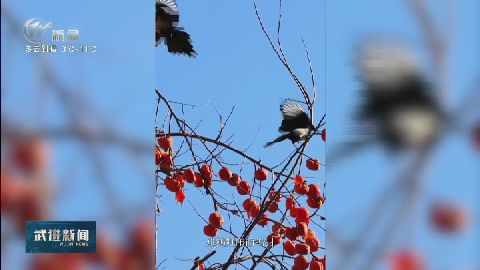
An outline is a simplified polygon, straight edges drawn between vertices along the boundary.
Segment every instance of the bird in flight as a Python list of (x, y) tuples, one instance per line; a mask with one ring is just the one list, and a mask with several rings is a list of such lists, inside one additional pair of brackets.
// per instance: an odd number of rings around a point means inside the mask
[(163, 41), (164, 41), (169, 52), (175, 54), (183, 54), (191, 57), (195, 57), (196, 53), (193, 47), (190, 36), (182, 27), (178, 27), (179, 17), (179, 12), (175, 0), (156, 0), (156, 20), (155, 31), (156, 47)]
[(292, 100), (286, 99), (281, 103), (280, 108), (283, 120), (282, 119), (281, 125), (278, 129), (278, 131), (284, 133), (278, 137), (274, 140), (268, 143), (263, 147), (268, 147), (276, 143), (281, 142), (288, 139), (293, 143), (307, 139), (315, 130), (310, 118), (301, 106), (296, 102)]
[(388, 146), (395, 149), (418, 148), (428, 145), (434, 138), (438, 131), (442, 115), (440, 107), (433, 95), (433, 87), (426, 79), (414, 57), (403, 47), (394, 44), (377, 41), (365, 44), (360, 50), (359, 65), (360, 75), (365, 91), (364, 103), (360, 107), (359, 115), (361, 120), (372, 123), (383, 141)]

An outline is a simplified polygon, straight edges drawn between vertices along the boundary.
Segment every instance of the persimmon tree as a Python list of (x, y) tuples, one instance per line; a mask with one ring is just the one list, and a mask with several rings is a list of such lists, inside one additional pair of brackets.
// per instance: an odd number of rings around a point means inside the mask
[[(156, 170), (156, 213), (161, 216), (161, 207), (158, 198), (170, 199), (193, 209), (199, 219), (205, 223), (203, 227), (193, 228), (191, 233), (203, 234), (209, 238), (220, 237), (239, 239), (230, 249), (212, 249), (191, 259), (191, 269), (228, 269), (234, 265), (249, 269), (255, 269), (261, 265), (276, 269), (325, 269), (325, 246), (319, 239), (325, 232), (325, 186), (321, 174), (323, 164), (318, 150), (308, 148), (312, 140), (325, 141), (325, 114), (315, 120), (317, 93), (315, 86), (315, 77), (308, 49), (302, 39), (306, 54), (312, 84), (308, 88), (291, 67), (283, 50), (280, 38), (281, 22), (281, 0), (276, 44), (267, 31), (254, 0), (254, 7), (260, 27), (273, 51), (292, 79), (303, 100), (297, 102), (305, 104), (314, 129), (305, 139), (295, 144), (293, 151), (286, 156), (280, 164), (271, 164), (266, 160), (255, 159), (256, 154), (242, 149), (231, 142), (231, 138), (224, 138), (233, 112), (225, 116), (219, 115), (221, 120), (218, 129), (208, 134), (201, 133), (196, 125), (189, 122), (186, 110), (195, 105), (174, 101), (161, 90), (155, 90), (157, 95), (155, 160)], [(253, 234), (260, 234), (265, 241), (259, 250), (240, 241), (249, 241)], [(204, 201), (200, 204), (189, 199), (192, 192), (200, 192), (209, 203), (206, 207)], [(227, 260), (220, 260), (216, 258), (219, 252), (225, 253)], [(157, 262), (156, 267), (160, 267), (162, 262)], [(202, 121), (209, 122), (210, 118)], [(232, 193), (239, 194), (231, 197)]]

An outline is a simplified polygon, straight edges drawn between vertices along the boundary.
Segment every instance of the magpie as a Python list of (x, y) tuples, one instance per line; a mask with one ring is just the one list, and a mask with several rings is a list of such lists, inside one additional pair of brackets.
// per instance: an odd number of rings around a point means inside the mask
[(163, 41), (164, 41), (169, 52), (175, 54), (183, 54), (192, 57), (196, 56), (196, 52), (193, 48), (192, 42), (189, 34), (182, 28), (178, 27), (179, 17), (179, 12), (175, 0), (156, 0), (156, 20), (155, 31), (156, 47)]
[(371, 124), (376, 135), (391, 149), (421, 148), (429, 144), (436, 137), (443, 115), (437, 100), (432, 94), (434, 89), (433, 85), (427, 81), (415, 59), (408, 50), (394, 43), (377, 41), (364, 44), (360, 51), (359, 58), (359, 67), (361, 82), (363, 84), (365, 97), (363, 103), (359, 107), (358, 120)]
[(278, 137), (274, 140), (270, 142), (266, 143), (264, 147), (268, 147), (276, 143), (281, 142), (288, 139), (293, 143), (307, 139), (315, 130), (310, 118), (301, 106), (296, 102), (292, 100), (286, 99), (281, 103), (280, 108), (283, 120), (282, 119), (281, 125), (278, 129), (278, 131), (284, 133)]

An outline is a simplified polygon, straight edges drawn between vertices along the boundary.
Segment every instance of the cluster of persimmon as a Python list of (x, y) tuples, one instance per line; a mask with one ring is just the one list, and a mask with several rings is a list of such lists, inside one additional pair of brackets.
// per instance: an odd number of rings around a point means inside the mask
[[(325, 258), (321, 259), (314, 257), (310, 262), (305, 255), (311, 254), (319, 250), (320, 246), (320, 242), (316, 236), (315, 232), (309, 228), (310, 220), (310, 213), (308, 209), (303, 207), (297, 207), (297, 201), (293, 196), (286, 199), (285, 205), (291, 217), (295, 219), (296, 227), (286, 227), (282, 225), (275, 224), (272, 228), (272, 233), (269, 237), (274, 245), (279, 243), (282, 236), (286, 238), (283, 244), (283, 248), (286, 253), (291, 256), (296, 256), (294, 260), (294, 265), (292, 269), (297, 270), (307, 269), (309, 266), (311, 270), (322, 270), (326, 268)], [(325, 198), (321, 195), (319, 186), (315, 184), (308, 184), (303, 176), (297, 175), (294, 179), (294, 192), (300, 196), (307, 196), (307, 204), (310, 208), (317, 209), (323, 205)], [(311, 170), (318, 170), (320, 167), (320, 161), (309, 158), (306, 163), (307, 168)]]
[[(246, 180), (242, 180), (240, 176), (236, 173), (232, 173), (227, 167), (222, 167), (219, 172), (218, 175), (221, 180), (225, 181), (231, 186), (232, 186), (236, 187), (238, 194), (243, 195), (249, 195), (252, 191), (252, 189), (250, 183)], [(255, 175), (255, 179), (262, 181), (266, 180), (268, 177), (268, 172), (265, 168), (261, 168), (257, 170), (256, 170), (254, 174)]]
[[(313, 270), (325, 270), (325, 258), (320, 259), (312, 254), (320, 250), (320, 243), (314, 231), (309, 228), (311, 215), (307, 208), (299, 206), (297, 200), (302, 197), (307, 197), (306, 204), (313, 209), (319, 209), (323, 204), (325, 200), (317, 184), (308, 184), (304, 176), (298, 175), (293, 180), (294, 187), (292, 196), (286, 198), (285, 206), (291, 218), (295, 218), (295, 226), (291, 227), (275, 222), (272, 227), (272, 233), (267, 236), (267, 241), (274, 246), (284, 241), (283, 248), (288, 255), (295, 256), (293, 270), (300, 270), (309, 268)], [(211, 187), (214, 174), (210, 165), (206, 164), (202, 165), (197, 173), (193, 168), (188, 168), (181, 171), (172, 171), (172, 139), (168, 136), (158, 137), (158, 143), (156, 155), (156, 163), (161, 169), (169, 170), (169, 174), (164, 181), (165, 187), (170, 191), (175, 193), (177, 202), (182, 202), (185, 198), (184, 187), (186, 182), (198, 187)], [(267, 226), (271, 220), (268, 214), (261, 211), (261, 205), (251, 197), (252, 189), (250, 182), (241, 178), (238, 174), (234, 173), (227, 167), (222, 167), (218, 172), (218, 177), (229, 185), (236, 188), (237, 194), (248, 197), (241, 203), (249, 219), (258, 218), (257, 224), (263, 227)], [(225, 221), (219, 212), (215, 211), (208, 217), (208, 224), (204, 226), (203, 232), (206, 236), (215, 237)], [(268, 195), (266, 212), (276, 213), (283, 198), (281, 192), (271, 191)], [(254, 172), (254, 180), (262, 182), (269, 178), (269, 170), (264, 167), (259, 167)], [(318, 160), (310, 158), (305, 163), (307, 169), (314, 171), (319, 170), (321, 165)], [(307, 258), (309, 254), (313, 255), (311, 261)], [(326, 135), (323, 131), (322, 139)]]
[[(242, 205), (247, 214), (249, 219), (258, 217), (260, 215), (261, 209), (260, 205), (254, 200), (251, 198), (247, 198), (243, 203)], [(258, 226), (259, 225), (263, 227), (267, 225), (268, 225), (269, 219), (269, 215), (265, 213), (264, 212), (258, 222)], [(268, 211), (274, 213), (278, 208), (277, 202), (275, 201), (270, 204), (275, 206), (273, 207), (269, 207)], [(279, 197), (278, 202), (280, 199)]]
[[(292, 227), (288, 227), (276, 222), (272, 227), (272, 233), (267, 237), (267, 241), (274, 246), (278, 244), (285, 238), (285, 242), (283, 244), (283, 248), (288, 255), (292, 256), (296, 256), (293, 270), (307, 269), (310, 265), (310, 269), (325, 269), (325, 263), (324, 259), (320, 260), (314, 259), (310, 262), (305, 255), (312, 254), (320, 249), (320, 242), (316, 236), (315, 232), (309, 228), (310, 220), (310, 213), (308, 209), (303, 207), (298, 207), (294, 197), (290, 197), (285, 200), (285, 205), (291, 217), (295, 219), (296, 226)], [(319, 187), (314, 184), (306, 185), (304, 177), (298, 176), (294, 180), (295, 184), (299, 186), (297, 189), (302, 189), (301, 194), (306, 196), (313, 201), (318, 200), (321, 202), (317, 204), (308, 204), (312, 208), (319, 208), (323, 202), (323, 197), (321, 196)], [(242, 205), (244, 209), (247, 213), (249, 218), (254, 217), (258, 217), (261, 208), (256, 201), (251, 198), (247, 198)], [(272, 192), (269, 194), (270, 204), (267, 211), (274, 213), (278, 210), (278, 204), (283, 197), (280, 193)], [(263, 213), (257, 224), (264, 226), (268, 224), (268, 215)]]
[(209, 223), (205, 226), (204, 227), (203, 232), (204, 230), (204, 234), (210, 237), (214, 237), (217, 235), (219, 227), (220, 228), (221, 228), (224, 222), (224, 218), (221, 216), (219, 212), (215, 211), (216, 212), (211, 213), (208, 220)]
[(308, 184), (303, 176), (297, 175), (294, 179), (294, 192), (300, 195), (301, 196), (306, 196), (307, 198), (307, 205), (312, 208), (318, 209), (322, 206), (325, 200), (323, 196), (320, 192), (320, 190), (317, 184)]
[(191, 168), (181, 171), (175, 171), (172, 175), (165, 178), (164, 183), (167, 189), (168, 190), (175, 193), (176, 201), (182, 203), (186, 196), (184, 190), (185, 183), (189, 183), (194, 185), (196, 187), (204, 187), (208, 188), (212, 186), (213, 180), (213, 173), (209, 164), (203, 164), (200, 169), (200, 173), (196, 172)]
[(170, 170), (173, 163), (172, 156), (172, 152), (173, 140), (170, 136), (166, 135), (162, 136), (157, 139), (157, 144), (155, 148), (155, 164), (159, 166), (162, 170), (166, 171)]
[[(161, 170), (165, 172), (170, 172), (173, 164), (172, 153), (173, 140), (170, 136), (166, 135), (158, 138), (157, 140), (157, 144), (155, 148), (155, 164), (160, 167)], [(176, 173), (172, 176), (167, 177), (164, 181), (166, 188), (170, 191), (176, 193), (176, 198), (177, 202), (183, 202), (185, 198), (185, 194), (183, 189), (184, 185), (184, 179), (182, 173)]]
[(297, 256), (294, 260), (294, 264), (292, 268), (292, 270), (304, 270), (308, 268), (311, 270), (325, 270), (326, 268), (326, 260), (325, 255), (323, 258), (319, 258), (315, 256), (313, 258), (310, 262), (307, 257), (303, 255), (299, 255), (301, 256)]
[(168, 190), (175, 193), (176, 201), (182, 203), (186, 196), (184, 190), (185, 182), (190, 183), (197, 187), (204, 187), (208, 188), (212, 186), (213, 180), (213, 172), (209, 164), (205, 164), (201, 166), (199, 172), (196, 172), (191, 168), (180, 171), (176, 171), (172, 172), (173, 161), (172, 158), (173, 152), (172, 148), (173, 144), (173, 140), (169, 135), (158, 137), (157, 144), (155, 151), (155, 164), (160, 167), (161, 170), (168, 173), (170, 175), (165, 178), (164, 183), (167, 189)]

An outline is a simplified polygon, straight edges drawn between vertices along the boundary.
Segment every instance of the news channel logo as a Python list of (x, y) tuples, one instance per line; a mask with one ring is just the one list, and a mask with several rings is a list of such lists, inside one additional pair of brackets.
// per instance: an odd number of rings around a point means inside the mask
[[(53, 23), (50, 21), (45, 21), (39, 18), (32, 18), (25, 21), (23, 28), (23, 34), (27, 42), (25, 49), (25, 53), (56, 53), (57, 51), (64, 53), (83, 53), (96, 52), (96, 45), (90, 44), (66, 44), (62, 42), (76, 42), (80, 40), (80, 34), (78, 29), (53, 29)], [(49, 44), (45, 44), (49, 33), (50, 35)]]
[(44, 36), (45, 32), (53, 26), (52, 22), (50, 22), (42, 23), (42, 20), (38, 18), (33, 18), (28, 20), (24, 23), (23, 32), (24, 36), (27, 41), (34, 44), (38, 44), (42, 42), (44, 40)]
[[(23, 32), (25, 39), (29, 42), (33, 44), (38, 44), (45, 40), (45, 34), (49, 29), (53, 27), (53, 23), (51, 21), (47, 22), (42, 22), (41, 18), (31, 18), (24, 23)], [(65, 39), (65, 29), (51, 29), (51, 42), (62, 42), (66, 40), (71, 41), (79, 41), (79, 29), (68, 29), (66, 32), (67, 39)]]
[(96, 253), (96, 221), (26, 221), (25, 230), (26, 253)]

